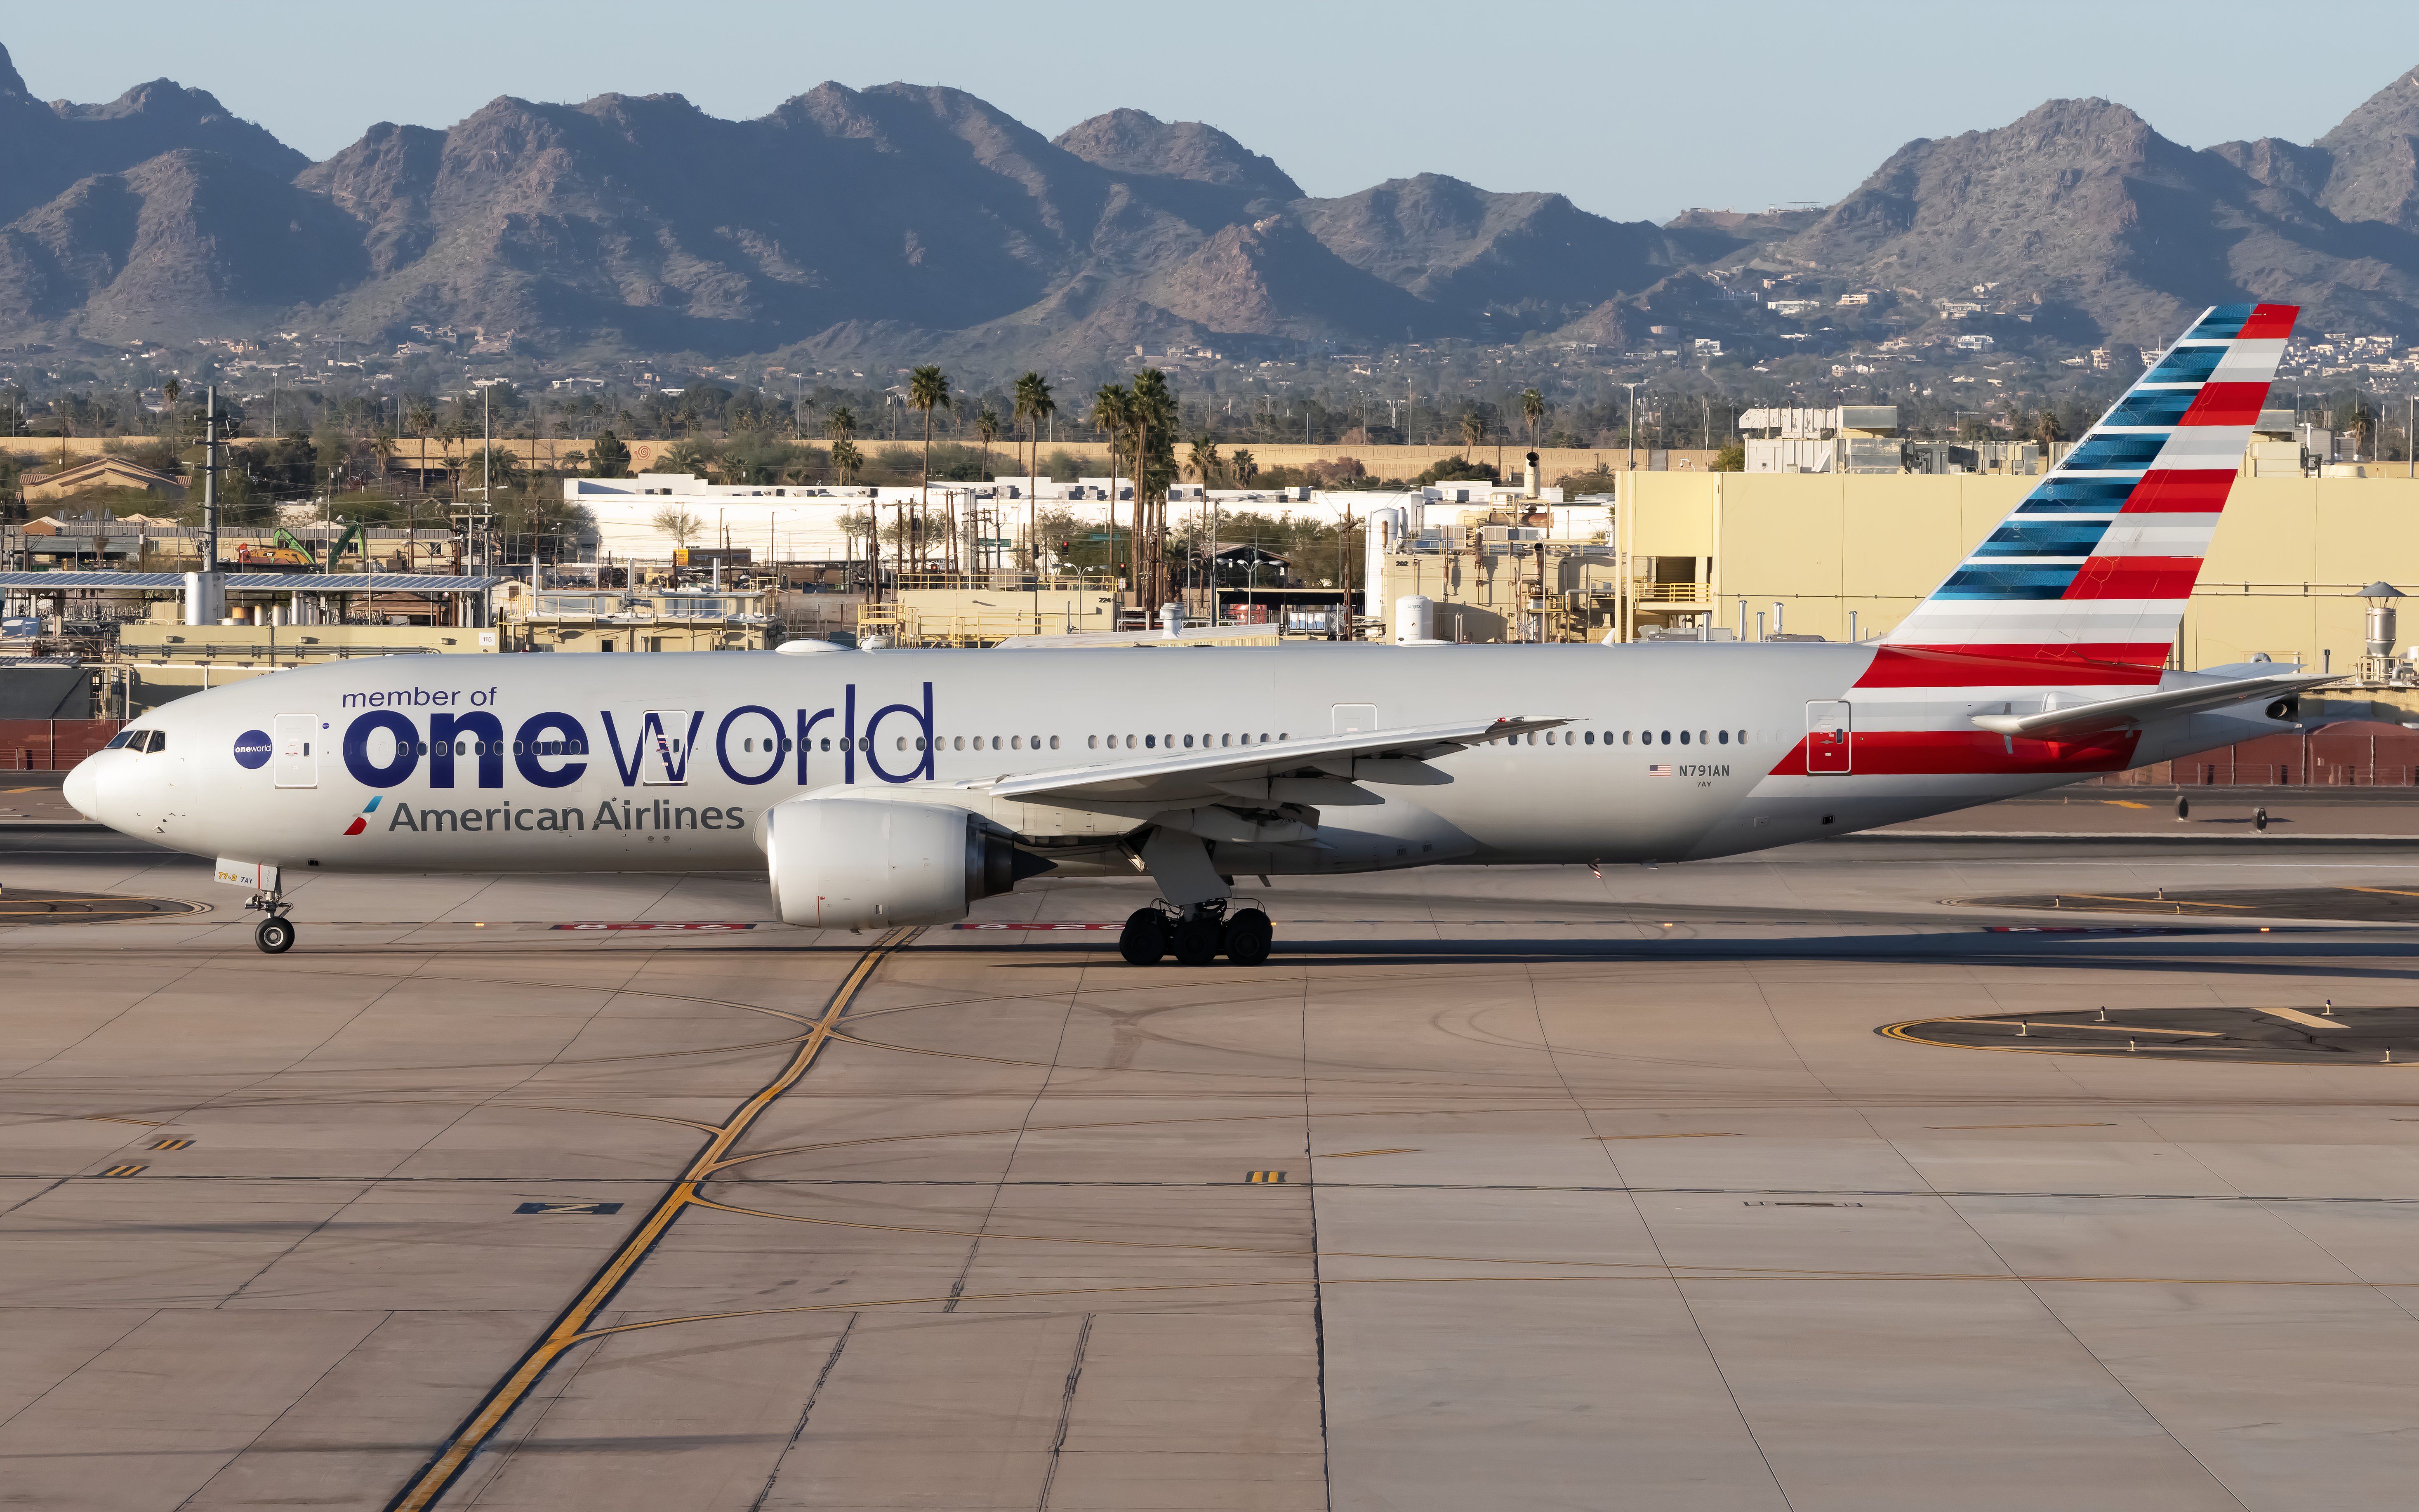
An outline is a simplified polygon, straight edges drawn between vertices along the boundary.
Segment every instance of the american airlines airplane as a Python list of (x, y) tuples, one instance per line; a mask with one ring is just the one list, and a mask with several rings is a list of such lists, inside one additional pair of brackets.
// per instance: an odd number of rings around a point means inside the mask
[(286, 888), (313, 872), (763, 870), (783, 921), (848, 931), (954, 921), (1025, 877), (1148, 873), (1160, 896), (1123, 926), (1127, 961), (1259, 964), (1271, 949), (1272, 921), (1233, 890), (1237, 877), (1332, 875), (1440, 865), (1674, 862), (1729, 856), (1954, 810), (2291, 728), (2299, 692), (2330, 680), (2262, 664), (2165, 671), (2182, 612), (2298, 310), (2264, 303), (2211, 308), (1906, 621), (1878, 641), (1554, 645), (1312, 644), (1138, 653), (1132, 649), (857, 650), (803, 641), (761, 654), (388, 657), (282, 672), (183, 699), (144, 716), (71, 774), (65, 794), (79, 811), (127, 834), (217, 860), (219, 880), (251, 888), (260, 949), (283, 953), (297, 938)]

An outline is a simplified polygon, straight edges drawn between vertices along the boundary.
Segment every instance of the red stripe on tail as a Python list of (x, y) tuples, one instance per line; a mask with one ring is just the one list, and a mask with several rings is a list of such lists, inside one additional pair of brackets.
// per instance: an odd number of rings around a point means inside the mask
[(2068, 600), (2130, 599), (2144, 600), (2181, 600), (2189, 598), (2203, 560), (2197, 557), (2091, 557), (2081, 567), (2063, 596)]
[(1856, 686), (1859, 687), (1976, 687), (2102, 686), (2155, 686), (2170, 651), (2168, 641), (2150, 643), (2045, 644), (1982, 644), (1961, 646), (1879, 645), (1874, 659)]
[(2289, 338), (2300, 309), (2296, 305), (2262, 303), (2257, 306), (2236, 339), (2242, 340)]
[(2252, 382), (2206, 383), (2178, 424), (2184, 426), (2239, 426), (2255, 424), (2270, 390), (2270, 384)]
[(2231, 470), (2152, 470), (2147, 472), (2127, 499), (2121, 513), (2172, 513), (2214, 514), (2223, 510), (2237, 472)]

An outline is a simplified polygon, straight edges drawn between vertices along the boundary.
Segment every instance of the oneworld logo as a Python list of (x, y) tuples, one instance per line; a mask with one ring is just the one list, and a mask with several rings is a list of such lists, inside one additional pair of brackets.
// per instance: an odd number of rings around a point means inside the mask
[(234, 758), (239, 765), (248, 770), (256, 770), (269, 762), (272, 753), (272, 745), (269, 733), (253, 729), (244, 733), (237, 737), (233, 749)]

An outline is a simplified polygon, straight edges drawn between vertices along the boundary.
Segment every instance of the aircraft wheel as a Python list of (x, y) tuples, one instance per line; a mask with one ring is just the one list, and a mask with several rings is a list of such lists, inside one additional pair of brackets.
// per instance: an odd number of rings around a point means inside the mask
[(1229, 961), (1236, 964), (1249, 966), (1263, 964), (1271, 952), (1273, 934), (1272, 923), (1265, 913), (1257, 909), (1243, 909), (1226, 921), (1224, 933), (1224, 950)]
[(1120, 934), (1119, 951), (1125, 961), (1134, 965), (1147, 965), (1158, 963), (1167, 951), (1169, 942), (1166, 919), (1156, 908), (1144, 908), (1136, 911), (1129, 917)]
[(297, 929), (291, 921), (282, 917), (271, 917), (262, 920), (256, 928), (255, 940), (258, 949), (265, 953), (279, 954), (290, 949), (297, 938)]
[(1173, 952), (1179, 964), (1197, 966), (1212, 964), (1218, 956), (1222, 941), (1222, 929), (1218, 920), (1204, 917), (1187, 919), (1179, 925), (1174, 933)]

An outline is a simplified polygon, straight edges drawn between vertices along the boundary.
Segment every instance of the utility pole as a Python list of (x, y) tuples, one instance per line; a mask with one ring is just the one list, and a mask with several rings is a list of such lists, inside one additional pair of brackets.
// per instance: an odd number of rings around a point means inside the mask
[(1636, 468), (1637, 416), (1635, 400), (1636, 391), (1641, 385), (1635, 381), (1622, 384), (1628, 392), (1627, 418), (1628, 422), (1627, 430), (1628, 471), (1634, 471)]
[(185, 624), (197, 626), (215, 624), (223, 612), (223, 588), (218, 570), (219, 505), (217, 493), (220, 419), (214, 384), (206, 391), (205, 417), (205, 457), (202, 465), (203, 499), (202, 532), (197, 546), (200, 570), (186, 576)]

